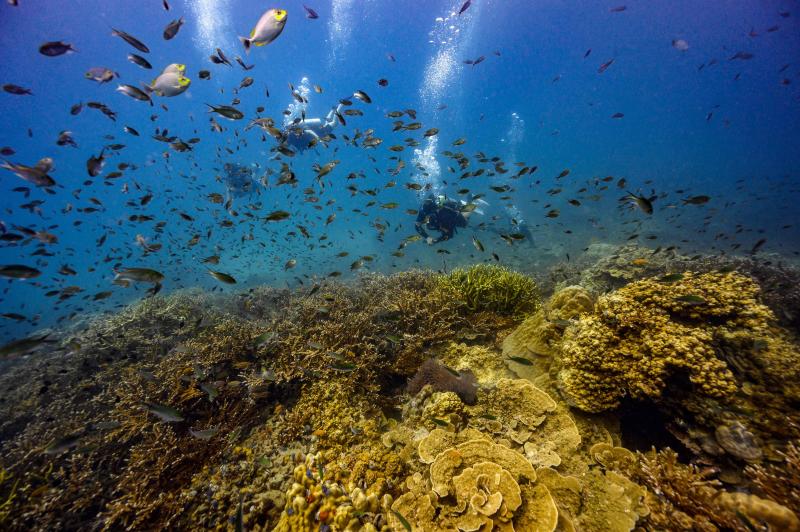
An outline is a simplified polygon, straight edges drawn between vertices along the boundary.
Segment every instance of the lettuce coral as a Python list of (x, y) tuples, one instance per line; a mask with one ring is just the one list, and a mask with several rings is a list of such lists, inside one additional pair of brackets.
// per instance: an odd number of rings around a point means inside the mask
[(470, 311), (490, 311), (517, 316), (530, 314), (538, 308), (540, 301), (539, 291), (534, 280), (527, 276), (498, 265), (478, 264), (466, 269), (455, 269), (448, 275), (439, 277), (438, 285), (446, 293), (452, 294), (455, 298), (464, 303)]

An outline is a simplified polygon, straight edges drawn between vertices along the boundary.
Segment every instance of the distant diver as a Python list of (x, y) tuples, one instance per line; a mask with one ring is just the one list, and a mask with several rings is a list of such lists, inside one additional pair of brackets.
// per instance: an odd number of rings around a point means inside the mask
[(336, 108), (332, 109), (324, 119), (320, 118), (306, 118), (297, 120), (286, 126), (284, 130), (285, 144), (297, 152), (301, 152), (316, 145), (322, 139), (329, 135), (337, 124), (337, 115), (340, 115), (341, 109), (343, 105), (339, 103)]
[(257, 190), (257, 182), (255, 178), (255, 174), (252, 168), (242, 165), (234, 163), (225, 163), (223, 167), (224, 173), (222, 178), (230, 194), (235, 197), (249, 196), (252, 192)]
[[(470, 214), (474, 212), (482, 213), (477, 210), (466, 211), (462, 208), (467, 204), (450, 199), (443, 195), (434, 196), (428, 195), (419, 210), (415, 224), (416, 232), (430, 244), (439, 243), (450, 239), (454, 236), (457, 227), (467, 227)], [(426, 229), (440, 232), (440, 236), (435, 239), (428, 234)]]

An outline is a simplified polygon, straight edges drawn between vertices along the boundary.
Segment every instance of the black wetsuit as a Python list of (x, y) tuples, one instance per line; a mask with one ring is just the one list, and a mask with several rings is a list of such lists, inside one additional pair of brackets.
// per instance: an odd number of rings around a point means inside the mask
[(428, 234), (425, 229), (434, 230), (441, 232), (440, 236), (434, 240), (434, 244), (450, 239), (454, 236), (456, 227), (467, 227), (467, 220), (459, 210), (459, 204), (453, 200), (448, 200), (440, 207), (433, 198), (426, 198), (418, 213), (415, 225), (417, 232), (424, 238), (428, 238)]

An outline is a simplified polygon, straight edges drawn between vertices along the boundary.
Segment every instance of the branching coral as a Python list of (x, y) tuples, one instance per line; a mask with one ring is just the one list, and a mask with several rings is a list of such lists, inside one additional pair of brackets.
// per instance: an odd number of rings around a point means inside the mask
[(717, 528), (744, 532), (753, 529), (754, 525), (762, 522), (770, 525), (769, 530), (797, 530), (798, 520), (791, 510), (773, 501), (766, 501), (753, 495), (730, 493), (721, 490), (721, 483), (713, 478), (715, 470), (711, 469), (701, 470), (696, 467), (679, 463), (676, 454), (667, 449), (639, 456), (630, 478), (648, 488), (646, 501), (651, 510), (648, 520), (651, 526), (657, 529), (676, 530), (713, 530)]
[(800, 447), (797, 442), (790, 442), (785, 452), (781, 453), (783, 461), (775, 464), (748, 466), (745, 471), (752, 480), (759, 494), (767, 497), (783, 505), (800, 515)]
[(534, 280), (522, 274), (507, 269), (498, 265), (478, 264), (466, 269), (455, 269), (448, 275), (439, 278), (439, 288), (451, 294), (466, 305), (469, 310), (476, 311), (487, 310), (514, 315), (523, 316), (535, 311), (540, 302), (538, 289)]

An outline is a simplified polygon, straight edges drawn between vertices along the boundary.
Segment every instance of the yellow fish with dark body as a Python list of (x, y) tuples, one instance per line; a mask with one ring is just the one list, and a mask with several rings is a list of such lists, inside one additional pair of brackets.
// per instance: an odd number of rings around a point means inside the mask
[(263, 46), (268, 44), (275, 40), (282, 32), (286, 23), (288, 13), (286, 10), (273, 8), (266, 11), (261, 17), (251, 32), (249, 38), (239, 37), (239, 38), (248, 54), (252, 45), (259, 46)]

